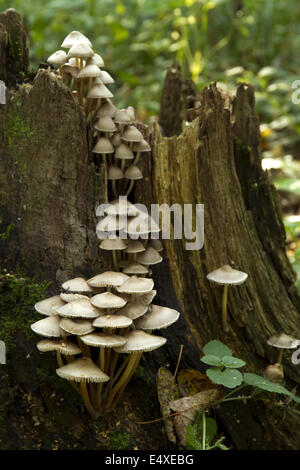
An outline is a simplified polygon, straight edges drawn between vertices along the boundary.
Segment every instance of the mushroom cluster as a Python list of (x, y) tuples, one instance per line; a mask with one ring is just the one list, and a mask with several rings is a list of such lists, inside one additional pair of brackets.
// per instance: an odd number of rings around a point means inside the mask
[(176, 310), (151, 304), (156, 293), (153, 289), (154, 283), (152, 279), (129, 276), (121, 272), (106, 271), (87, 280), (80, 278), (71, 279), (62, 284), (62, 290), (60, 294), (38, 302), (35, 306), (35, 310), (46, 317), (31, 325), (32, 330), (43, 338), (37, 345), (38, 350), (42, 352), (56, 351), (59, 368), (55, 371), (62, 378), (69, 380), (73, 386), (81, 395), (89, 413), (95, 419), (101, 414), (115, 406), (135, 371), (143, 352), (151, 351), (165, 344), (166, 338), (151, 334), (153, 330), (165, 328), (177, 321), (179, 314)]
[[(36, 311), (47, 317), (31, 325), (32, 330), (44, 338), (36, 344), (40, 352), (55, 351), (59, 367), (56, 371), (59, 376), (69, 381), (80, 394), (91, 417), (95, 418), (114, 407), (120, 398), (138, 365), (143, 352), (155, 350), (166, 343), (166, 338), (152, 334), (152, 330), (166, 328), (178, 320), (179, 312), (170, 308), (152, 304), (156, 292), (149, 267), (162, 261), (160, 253), (163, 248), (157, 237), (160, 228), (149, 215), (127, 199), (134, 186), (134, 182), (144, 177), (137, 165), (142, 153), (150, 152), (150, 147), (136, 126), (134, 109), (130, 106), (125, 109), (118, 110), (109, 99), (113, 96), (105, 85), (114, 83), (109, 74), (100, 69), (104, 64), (102, 58), (93, 52), (91, 42), (79, 32), (73, 31), (64, 40), (61, 47), (70, 49), (68, 53), (57, 51), (48, 58), (49, 64), (58, 66), (58, 72), (73, 94), (83, 106), (93, 127), (94, 146), (93, 153), (106, 164), (110, 201), (103, 214), (102, 204), (96, 210), (96, 216), (103, 216), (96, 228), (97, 237), (101, 240), (100, 249), (111, 251), (114, 270), (102, 272), (87, 280), (80, 277), (68, 280), (62, 284), (60, 294), (38, 302), (35, 306)], [(152, 239), (153, 232), (157, 238)]]

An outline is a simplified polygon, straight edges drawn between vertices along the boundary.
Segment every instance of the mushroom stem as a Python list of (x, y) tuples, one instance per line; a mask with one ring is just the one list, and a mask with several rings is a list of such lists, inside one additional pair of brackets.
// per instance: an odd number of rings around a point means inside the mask
[(229, 329), (227, 321), (227, 307), (228, 289), (228, 284), (224, 284), (223, 294), (222, 303), (222, 323), (224, 331), (228, 333)]
[(111, 392), (108, 396), (106, 401), (104, 405), (104, 412), (111, 408), (114, 398), (120, 391), (118, 398), (119, 399), (123, 392), (126, 386), (130, 380), (135, 370), (142, 355), (139, 351), (131, 354), (131, 356), (123, 373), (118, 383), (114, 387)]
[(87, 410), (93, 420), (98, 418), (98, 414), (97, 413), (94, 409), (91, 403), (87, 388), (87, 386), (85, 382), (81, 382), (80, 385), (80, 392), (85, 405)]
[(58, 350), (56, 356), (57, 356), (57, 360), (59, 367), (63, 367), (64, 365), (61, 354)]
[(136, 358), (133, 364), (130, 372), (122, 386), (119, 390), (115, 395), (113, 406), (114, 408), (122, 396), (124, 391), (126, 388), (134, 373), (135, 372), (138, 365), (142, 356), (142, 352), (140, 353), (136, 353)]
[(283, 354), (284, 350), (282, 349), (280, 349), (277, 362), (279, 364), (281, 364), (283, 358)]
[(113, 197), (116, 198), (118, 197), (118, 195), (116, 187), (116, 180), (113, 180), (112, 183), (112, 187)]
[(131, 192), (134, 186), (134, 182), (135, 182), (134, 180), (130, 180), (130, 183), (127, 190), (125, 194), (125, 196), (128, 196)]
[(116, 270), (117, 272), (119, 269), (117, 255), (116, 250), (114, 250), (112, 251), (113, 257), (113, 263), (114, 267)]

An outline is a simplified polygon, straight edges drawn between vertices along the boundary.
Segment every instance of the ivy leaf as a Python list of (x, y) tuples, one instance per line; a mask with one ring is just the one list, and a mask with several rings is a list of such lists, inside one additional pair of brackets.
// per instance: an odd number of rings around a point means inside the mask
[(203, 349), (203, 352), (207, 355), (212, 355), (217, 357), (221, 359), (225, 356), (232, 356), (232, 352), (231, 351), (226, 345), (221, 342), (217, 340), (213, 340), (208, 343), (207, 343)]
[(225, 367), (232, 368), (238, 368), (242, 367), (246, 365), (246, 363), (242, 360), (233, 356), (225, 356), (222, 358), (222, 362)]
[(205, 371), (208, 376), (214, 383), (222, 385), (228, 388), (234, 388), (240, 385), (243, 381), (243, 376), (239, 371), (232, 369), (226, 369), (223, 371), (217, 368), (212, 368)]
[(220, 358), (214, 355), (206, 355), (201, 358), (202, 363), (203, 362), (209, 365), (218, 367), (219, 366), (223, 366), (222, 362)]

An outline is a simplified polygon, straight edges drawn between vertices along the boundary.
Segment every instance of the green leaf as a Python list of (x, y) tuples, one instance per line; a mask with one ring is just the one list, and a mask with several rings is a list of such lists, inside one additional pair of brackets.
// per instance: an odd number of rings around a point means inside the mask
[(209, 365), (218, 367), (223, 365), (219, 357), (212, 355), (206, 355), (201, 358), (202, 363), (203, 362)]
[(234, 388), (238, 386), (242, 383), (243, 379), (243, 375), (238, 371), (233, 369), (226, 369), (223, 371), (217, 368), (211, 368), (206, 371), (207, 376), (215, 383), (218, 384), (223, 385), (228, 388)]
[(200, 441), (196, 424), (192, 425), (190, 424), (186, 426), (186, 448), (190, 450), (202, 450), (202, 442)]
[(286, 389), (280, 385), (276, 384), (273, 382), (268, 380), (263, 377), (256, 374), (250, 373), (245, 373), (244, 376), (244, 380), (246, 384), (251, 385), (270, 392), (283, 394), (288, 395), (292, 394)]
[[(215, 420), (213, 418), (207, 417), (206, 420), (206, 440), (207, 444), (211, 443), (215, 437), (217, 433), (217, 424)], [(203, 422), (202, 413), (198, 413), (197, 419), (196, 422), (199, 439), (202, 439), (203, 433)]]
[(232, 368), (239, 368), (245, 366), (246, 364), (244, 361), (233, 356), (225, 356), (222, 358), (222, 362), (225, 367)]
[(207, 355), (211, 355), (216, 356), (221, 359), (225, 356), (232, 356), (232, 352), (231, 351), (226, 345), (221, 342), (217, 340), (213, 340), (208, 343), (207, 343), (203, 349), (203, 352)]

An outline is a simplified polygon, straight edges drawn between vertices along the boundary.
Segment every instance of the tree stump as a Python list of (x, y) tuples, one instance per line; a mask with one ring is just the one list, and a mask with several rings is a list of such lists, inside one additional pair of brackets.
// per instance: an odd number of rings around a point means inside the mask
[[(166, 331), (167, 344), (163, 349), (148, 353), (118, 408), (99, 422), (93, 424), (83, 411), (80, 401), (71, 388), (55, 375), (55, 360), (47, 361), (36, 351), (35, 342), (16, 326), (15, 349), (8, 352), (7, 365), (0, 366), (1, 396), (0, 416), (6, 425), (5, 436), (0, 433), (0, 448), (83, 449), (167, 449), (173, 447), (167, 440), (162, 422), (145, 425), (137, 424), (160, 416), (155, 387), (155, 376), (159, 366), (168, 364), (174, 369), (181, 343), (185, 346), (181, 367), (204, 370), (200, 362), (201, 348), (208, 340), (218, 338), (248, 363), (249, 370), (260, 373), (263, 367), (275, 358), (275, 353), (265, 341), (280, 328), (299, 337), (299, 296), (294, 286), (295, 275), (285, 254), (285, 235), (274, 188), (261, 168), (260, 161), (258, 121), (254, 112), (254, 93), (251, 85), (239, 85), (236, 97), (224, 96), (214, 84), (202, 92), (195, 110), (197, 116), (179, 136), (182, 123), (172, 119), (178, 110), (169, 92), (167, 113), (163, 104), (161, 112), (169, 138), (163, 137), (157, 123), (152, 131), (140, 125), (153, 150), (142, 162), (145, 180), (136, 184), (134, 200), (149, 205), (155, 202), (172, 204), (203, 203), (205, 212), (205, 243), (201, 251), (185, 251), (185, 240), (165, 240), (166, 260), (152, 270), (158, 293), (157, 303), (180, 309), (182, 313), (180, 321)], [(105, 167), (95, 168), (91, 151), (91, 131), (87, 129), (84, 111), (67, 88), (51, 70), (39, 70), (33, 82), (20, 84), (16, 90), (12, 88), (20, 81), (20, 70), (25, 73), (27, 67), (11, 70), (10, 53), (0, 56), (8, 86), (7, 105), (0, 105), (0, 199), (1, 233), (8, 233), (0, 242), (1, 269), (13, 270), (19, 265), (31, 275), (54, 282), (49, 292), (53, 294), (64, 279), (81, 275), (88, 276), (109, 267), (110, 260), (99, 253), (96, 239), (94, 210), (97, 204), (107, 200)], [(295, 449), (299, 448), (300, 432), (299, 421), (287, 410), (283, 416), (281, 410), (255, 404), (227, 404), (215, 410), (219, 427), (236, 449)], [(230, 333), (222, 333), (220, 319), (220, 289), (209, 284), (205, 277), (208, 272), (228, 262), (250, 274), (246, 284), (229, 290)], [(14, 16), (16, 29), (10, 24), (9, 34), (20, 35), (19, 15), (10, 10), (0, 15), (1, 39), (6, 44), (8, 17)], [(289, 388), (299, 380), (300, 369), (285, 360), (285, 368)], [(180, 95), (184, 81), (178, 69), (176, 75), (181, 82), (175, 99)], [(25, 46), (20, 58), (18, 64), (26, 64), (27, 50)], [(190, 100), (183, 99), (181, 107), (183, 116)]]

